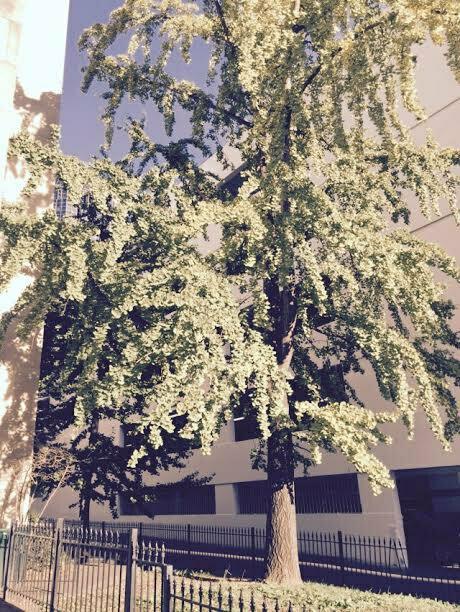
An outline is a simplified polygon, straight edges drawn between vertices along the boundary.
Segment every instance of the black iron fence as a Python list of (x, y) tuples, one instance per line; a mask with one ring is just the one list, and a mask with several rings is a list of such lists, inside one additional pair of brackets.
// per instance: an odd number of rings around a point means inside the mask
[[(213, 528), (188, 525), (141, 525), (133, 523), (92, 523), (89, 529), (83, 529), (79, 523), (59, 521), (17, 526), (11, 530), (4, 563), (3, 595), (5, 599), (27, 610), (64, 611), (138, 611), (191, 610), (195, 605), (200, 610), (218, 611), (249, 610), (275, 611), (280, 609), (277, 601), (267, 602), (252, 593), (223, 589), (211, 581), (201, 583), (192, 578), (177, 576), (181, 569), (206, 570), (214, 574), (229, 574), (234, 577), (257, 578), (262, 575), (265, 541), (265, 530), (228, 528)], [(383, 591), (433, 597), (453, 602), (460, 602), (460, 569), (412, 568), (408, 565), (405, 547), (398, 540), (349, 536), (340, 533), (299, 533), (299, 554), (303, 578), (327, 583)], [(172, 565), (177, 569), (174, 575)]]
[[(256, 565), (264, 560), (266, 541), (266, 534), (264, 528), (225, 527), (185, 524), (150, 524), (131, 522), (92, 522), (91, 527), (102, 532), (116, 530), (125, 538), (132, 528), (137, 528), (140, 540), (164, 543), (168, 552), (182, 557), (190, 567), (194, 557), (224, 555), (228, 560), (233, 558), (247, 561), (246, 573), (257, 573)], [(369, 536), (344, 535), (341, 531), (329, 533), (321, 533), (301, 531), (298, 535), (299, 558), (301, 562), (323, 561), (343, 558), (344, 561), (361, 566), (372, 567), (394, 566), (404, 570), (408, 568), (407, 549), (398, 538), (381, 538)], [(79, 521), (68, 521), (67, 524), (79, 525)]]
[(172, 568), (164, 562), (164, 549), (137, 541), (137, 530), (131, 530), (129, 539), (123, 538), (118, 531), (107, 530), (103, 533), (99, 530), (64, 525), (61, 519), (55, 525), (48, 523), (36, 525), (15, 526), (11, 529), (3, 580), (3, 599), (28, 611), (88, 611), (93, 612), (149, 610), (163, 612), (170, 609), (167, 589), (172, 577)]
[[(61, 520), (42, 524), (14, 526), (10, 531), (5, 560), (1, 598), (29, 612), (160, 612), (187, 611), (196, 608), (204, 612), (241, 612), (246, 611), (281, 612), (280, 602), (275, 599), (269, 601), (252, 590), (236, 589), (209, 579), (205, 581), (175, 574), (171, 565), (165, 562), (166, 547), (139, 540), (138, 531), (135, 527), (124, 533), (119, 530), (75, 527)], [(282, 609), (294, 612), (294, 606), (289, 603)], [(306, 612), (306, 607), (298, 607), (299, 612)]]
[[(301, 531), (298, 535), (299, 558), (303, 578), (331, 584), (433, 597), (457, 602), (460, 598), (460, 564), (455, 567), (425, 566), (413, 566), (409, 564), (406, 546), (400, 539), (342, 534), (342, 532), (322, 533)], [(262, 578), (266, 539), (265, 529), (184, 524), (165, 524), (126, 522), (95, 522), (91, 525), (102, 531), (116, 529), (127, 537), (130, 529), (137, 528), (141, 540), (145, 542), (162, 542), (165, 546), (167, 558), (178, 569), (204, 570), (214, 573), (253, 578)]]

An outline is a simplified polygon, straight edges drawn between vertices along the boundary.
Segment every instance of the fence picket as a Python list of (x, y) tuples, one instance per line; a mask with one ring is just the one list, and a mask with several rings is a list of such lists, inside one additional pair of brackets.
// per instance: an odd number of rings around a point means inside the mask
[(138, 555), (138, 532), (136, 528), (130, 530), (126, 568), (125, 589), (125, 606), (124, 608), (125, 612), (134, 612), (136, 601), (136, 563)]
[(239, 604), (239, 612), (243, 612), (244, 608), (244, 600), (243, 593), (242, 589), (240, 589), (240, 593), (238, 602)]
[(340, 581), (341, 585), (345, 585), (345, 562), (343, 544), (343, 535), (341, 530), (339, 530), (338, 533), (339, 560), (340, 570)]
[(51, 589), (49, 607), (50, 612), (55, 612), (55, 601), (57, 589), (57, 584), (60, 566), (61, 544), (64, 526), (64, 519), (58, 519), (56, 526), (52, 552), (53, 557), (53, 565), (51, 581)]
[(187, 549), (188, 561), (190, 565), (191, 559), (191, 524), (187, 524)]
[(11, 559), (13, 547), (14, 529), (14, 525), (12, 524), (9, 530), (6, 552), (4, 559), (3, 576), (3, 591), (2, 595), (4, 600), (6, 600), (7, 591), (8, 585), (8, 581), (10, 569)]

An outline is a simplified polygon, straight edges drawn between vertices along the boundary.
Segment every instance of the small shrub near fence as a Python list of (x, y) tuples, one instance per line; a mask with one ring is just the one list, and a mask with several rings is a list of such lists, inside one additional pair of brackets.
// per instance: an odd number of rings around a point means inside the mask
[[(258, 576), (262, 567), (262, 548), (254, 530), (247, 530), (242, 534), (230, 529), (180, 527), (175, 534), (172, 526), (142, 526), (142, 532), (128, 524), (92, 524), (90, 529), (84, 529), (77, 523), (60, 521), (18, 526), (11, 529), (5, 560), (3, 595), (5, 599), (31, 612), (36, 611), (141, 611), (163, 612), (175, 610), (183, 612), (194, 609), (219, 612), (248, 611), (272, 612), (303, 609), (284, 602), (282, 609), (276, 599), (268, 601), (244, 589), (223, 588), (208, 580), (200, 582), (193, 578), (176, 574), (179, 568), (208, 570), (214, 573), (231, 571), (233, 576)], [(316, 581), (362, 588), (434, 597), (454, 602), (460, 601), (460, 575), (458, 571), (449, 575), (411, 573), (406, 563), (405, 549), (395, 541), (353, 537), (339, 534), (300, 534), (299, 541), (303, 577)], [(200, 540), (197, 536), (200, 532), (207, 535)], [(158, 527), (162, 535), (171, 537), (158, 538)], [(177, 538), (179, 531), (186, 538)], [(172, 564), (177, 568), (174, 574)]]

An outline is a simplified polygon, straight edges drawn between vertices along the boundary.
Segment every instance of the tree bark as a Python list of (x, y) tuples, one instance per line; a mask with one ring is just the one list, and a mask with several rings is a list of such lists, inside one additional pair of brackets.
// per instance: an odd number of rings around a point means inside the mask
[(84, 530), (88, 530), (90, 523), (90, 508), (91, 500), (89, 494), (89, 492), (85, 490), (82, 495), (80, 515), (80, 520), (82, 524)]
[(265, 581), (285, 585), (297, 584), (301, 582), (298, 554), (297, 531), (295, 500), (293, 447), (292, 434), (289, 429), (284, 428), (273, 432), (267, 443), (267, 469), (269, 493), (269, 500), (267, 516), (267, 543)]
[[(80, 520), (85, 533), (90, 529), (90, 511), (92, 495), (94, 469), (91, 458), (89, 453), (87, 460), (88, 464), (85, 465), (84, 474), (84, 485), (80, 494)], [(99, 421), (97, 417), (92, 419), (89, 429), (88, 445), (89, 451), (94, 447), (99, 426)]]
[[(267, 538), (265, 581), (286, 585), (299, 584), (301, 580), (298, 553), (294, 471), (295, 471), (295, 457), (292, 432), (289, 426), (290, 420), (289, 399), (285, 396), (285, 421), (272, 423), (271, 434), (267, 442), (267, 473), (269, 494), (266, 531)], [(271, 317), (275, 324), (273, 343), (276, 352), (279, 369), (287, 376), (293, 354), (293, 340), (297, 319), (297, 307), (294, 290), (290, 288), (281, 288), (278, 278), (265, 282), (265, 292), (270, 304)]]

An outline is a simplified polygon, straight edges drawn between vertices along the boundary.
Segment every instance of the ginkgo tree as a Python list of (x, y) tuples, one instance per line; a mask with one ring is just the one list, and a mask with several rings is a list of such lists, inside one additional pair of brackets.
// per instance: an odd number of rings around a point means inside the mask
[[(130, 118), (123, 123), (131, 143), (128, 155), (116, 165), (105, 158), (86, 165), (21, 136), (13, 142), (12, 153), (25, 158), (31, 170), (31, 188), (45, 168), (53, 167), (68, 187), (73, 202), (89, 192), (99, 230), (83, 208), (79, 218), (59, 221), (50, 214), (33, 220), (16, 209), (3, 209), (2, 282), (7, 282), (26, 262), (37, 269), (38, 279), (8, 318), (29, 307), (20, 332), (34, 328), (57, 299), (84, 305), (91, 283), (100, 291), (100, 315), (87, 321), (85, 350), (68, 357), (80, 367), (71, 387), (77, 423), (83, 427), (95, 406), (106, 406), (136, 425), (145, 440), (133, 452), (131, 466), (161, 443), (176, 414), (184, 417), (183, 437), (198, 436), (204, 452), (210, 452), (220, 428), (244, 394), (246, 410), (256, 414), (265, 451), (268, 491), (266, 580), (286, 583), (299, 581), (295, 507), (294, 472), (298, 462), (320, 461), (321, 449), (338, 450), (369, 480), (374, 492), (392, 484), (389, 472), (373, 453), (373, 446), (389, 442), (384, 423), (402, 421), (412, 436), (416, 412), (423, 411), (435, 437), (447, 448), (460, 426), (452, 387), (460, 381), (454, 350), (460, 343), (450, 324), (455, 309), (445, 294), (442, 278), (460, 279), (455, 263), (439, 246), (422, 241), (409, 231), (411, 210), (418, 209), (429, 219), (439, 214), (440, 201), (446, 201), (458, 221), (456, 199), (458, 151), (440, 147), (428, 133), (423, 143), (415, 143), (402, 118), (401, 109), (421, 120), (425, 115), (416, 93), (414, 71), (421, 43), (428, 39), (443, 47), (446, 61), (456, 77), (460, 78), (460, 16), (457, 0), (315, 0), (202, 0), (125, 0), (105, 24), (96, 24), (82, 35), (81, 47), (89, 56), (83, 86), (87, 91), (95, 81), (105, 84), (107, 148), (121, 120), (120, 106), (130, 99), (159, 110), (172, 142), (163, 146), (152, 140), (143, 120)], [(242, 157), (242, 185), (234, 196), (194, 162), (194, 150), (223, 152), (222, 143), (230, 143)], [(188, 62), (196, 39), (206, 42), (210, 53), (208, 88), (174, 77), (170, 69), (170, 56), (179, 51)], [(362, 372), (364, 361), (373, 369), (380, 392), (392, 408), (379, 414), (361, 402), (349, 375)], [(206, 256), (200, 251), (198, 238), (217, 223), (223, 228), (219, 247)], [(173, 138), (177, 111), (190, 115), (190, 135), (179, 140)], [(114, 55), (112, 43), (128, 36), (127, 52)], [(345, 384), (336, 384), (339, 370)]]

